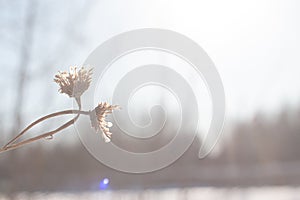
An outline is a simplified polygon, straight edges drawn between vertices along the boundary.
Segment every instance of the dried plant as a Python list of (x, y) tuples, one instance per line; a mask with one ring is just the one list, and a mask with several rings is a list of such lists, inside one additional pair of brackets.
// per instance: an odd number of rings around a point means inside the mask
[[(96, 130), (96, 132), (102, 131), (102, 135), (105, 142), (110, 142), (112, 133), (108, 131), (112, 124), (112, 123), (106, 121), (106, 116), (112, 113), (113, 110), (120, 107), (116, 105), (110, 105), (109, 103), (103, 102), (99, 103), (97, 107), (90, 111), (81, 111), (81, 101), (80, 99), (82, 95), (90, 86), (92, 73), (92, 69), (87, 70), (82, 66), (78, 71), (77, 67), (71, 67), (69, 72), (64, 71), (59, 73), (55, 76), (54, 80), (59, 86), (59, 92), (66, 94), (71, 98), (75, 98), (79, 108), (79, 110), (66, 110), (49, 114), (40, 118), (33, 122), (1, 148), (0, 152), (2, 152), (17, 148), (29, 143), (36, 141), (43, 138), (53, 138), (53, 135), (59, 132), (68, 127), (76, 122), (80, 115), (86, 115), (90, 117), (92, 127)], [(70, 114), (77, 114), (74, 118), (70, 120), (56, 129), (22, 141), (15, 142), (30, 129), (34, 126), (45, 120), (58, 116), (64, 115), (68, 115)]]
[(97, 107), (93, 110), (91, 111), (90, 118), (92, 127), (98, 132), (101, 130), (102, 132), (102, 137), (104, 138), (105, 142), (110, 142), (112, 133), (110, 131), (109, 133), (109, 128), (112, 127), (113, 124), (111, 122), (107, 122), (106, 120), (106, 116), (111, 113), (112, 113), (113, 110), (119, 108), (119, 106), (115, 105), (111, 105), (105, 102), (106, 103), (99, 103)]
[(55, 76), (54, 80), (59, 86), (59, 92), (67, 94), (70, 97), (74, 97), (79, 105), (80, 105), (80, 98), (83, 93), (89, 88), (91, 80), (92, 70), (93, 69), (87, 70), (83, 67), (80, 69), (78, 71), (76, 66), (72, 67), (70, 67), (70, 71), (68, 72), (64, 71), (60, 72), (56, 75)]

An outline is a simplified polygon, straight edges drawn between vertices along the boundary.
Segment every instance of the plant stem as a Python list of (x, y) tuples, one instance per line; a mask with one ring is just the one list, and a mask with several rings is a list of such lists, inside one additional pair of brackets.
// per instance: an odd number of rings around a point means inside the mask
[(63, 110), (65, 111), (61, 111), (49, 114), (40, 118), (33, 122), (29, 125), (21, 132), (7, 143), (3, 148), (7, 147), (8, 146), (19, 138), (27, 131), (34, 126), (43, 121), (47, 119), (62, 115), (71, 114), (78, 114), (89, 115), (89, 111), (73, 110)]
[[(22, 131), (5, 145), (0, 149), (0, 153), (6, 151), (17, 148), (21, 146), (32, 142), (48, 136), (51, 136), (64, 129), (75, 123), (78, 118), (79, 118), (80, 114), (86, 115), (90, 115), (90, 111), (82, 111), (81, 108), (81, 103), (80, 98), (77, 98), (76, 101), (78, 105), (79, 109), (80, 110), (66, 110), (53, 113), (47, 115), (40, 118), (33, 122)], [(23, 135), (31, 128), (41, 122), (47, 119), (61, 115), (65, 115), (68, 114), (77, 114), (75, 117), (61, 126), (54, 130), (26, 140), (17, 143), (13, 143)]]
[(26, 144), (33, 142), (40, 139), (44, 138), (48, 136), (51, 136), (68, 127), (74, 123), (78, 118), (80, 114), (77, 115), (77, 116), (69, 121), (58, 128), (54, 130), (40, 135), (23, 141), (19, 142), (20, 143), (15, 143), (11, 145), (7, 146), (4, 148), (0, 149), (0, 153), (6, 151), (14, 149)]

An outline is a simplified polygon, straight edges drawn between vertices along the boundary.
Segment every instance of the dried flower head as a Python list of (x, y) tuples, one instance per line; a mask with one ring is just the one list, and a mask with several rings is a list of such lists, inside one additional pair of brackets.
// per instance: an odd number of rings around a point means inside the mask
[(60, 87), (59, 92), (67, 94), (70, 97), (78, 98), (89, 88), (91, 80), (92, 70), (93, 69), (87, 70), (83, 67), (81, 67), (78, 71), (76, 66), (74, 67), (70, 67), (70, 71), (68, 72), (65, 71), (61, 72), (59, 71), (57, 75), (56, 74), (54, 80), (59, 86)]
[(105, 142), (110, 142), (112, 133), (110, 131), (109, 133), (109, 128), (112, 127), (113, 124), (111, 122), (107, 122), (106, 119), (106, 117), (107, 115), (112, 113), (112, 111), (120, 107), (117, 105), (110, 105), (109, 103), (103, 102), (105, 103), (99, 103), (97, 107), (93, 110), (91, 111), (90, 118), (92, 127), (98, 132), (100, 130), (102, 131), (102, 135), (104, 139)]

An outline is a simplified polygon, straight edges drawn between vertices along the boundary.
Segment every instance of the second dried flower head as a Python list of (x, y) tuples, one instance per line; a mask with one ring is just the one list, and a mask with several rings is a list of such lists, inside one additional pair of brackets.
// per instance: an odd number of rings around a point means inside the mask
[(110, 142), (111, 140), (111, 136), (112, 134), (109, 129), (113, 124), (110, 122), (106, 121), (106, 117), (107, 115), (112, 113), (112, 111), (120, 107), (117, 105), (111, 105), (105, 102), (106, 103), (99, 103), (97, 107), (93, 110), (92, 110), (90, 115), (91, 125), (96, 131), (97, 132), (101, 130), (102, 132), (102, 137), (104, 138), (105, 142)]

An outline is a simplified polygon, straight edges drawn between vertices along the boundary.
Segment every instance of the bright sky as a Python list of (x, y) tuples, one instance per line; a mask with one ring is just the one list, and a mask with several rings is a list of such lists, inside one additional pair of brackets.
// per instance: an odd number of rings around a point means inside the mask
[(286, 104), (299, 105), (300, 93), (300, 87), (299, 71), (300, 61), (298, 57), (300, 50), (300, 17), (298, 12), (300, 8), (300, 2), (295, 0), (268, 0), (260, 1), (256, 0), (242, 1), (237, 0), (223, 1), (201, 1), (197, 0), (191, 1), (163, 1), (159, 0), (143, 1), (137, 0), (133, 1), (105, 1), (92, 9), (91, 17), (98, 20), (90, 23), (90, 27), (98, 27), (102, 33), (97, 32), (94, 36), (96, 46), (106, 39), (116, 34), (138, 28), (151, 27), (170, 29), (188, 36), (202, 46), (215, 63), (223, 80), (227, 99), (227, 115), (231, 118), (250, 117), (258, 111), (272, 112)]
[[(300, 61), (298, 55), (300, 51), (300, 18), (299, 14), (300, 2), (296, 0), (265, 0), (261, 1), (255, 0), (241, 1), (237, 0), (221, 1), (212, 0), (208, 1), (193, 0), (189, 1), (171, 0), (167, 1), (161, 0), (104, 0), (95, 3), (88, 12), (87, 21), (81, 22), (83, 34), (87, 42), (87, 46), (64, 52), (73, 55), (72, 59), (59, 60), (60, 65), (51, 69), (49, 73), (54, 73), (71, 60), (73, 64), (81, 64), (93, 50), (104, 41), (122, 32), (140, 28), (160, 28), (169, 29), (185, 35), (198, 43), (209, 55), (218, 69), (224, 84), (227, 101), (227, 117), (234, 119), (251, 117), (258, 111), (274, 112), (284, 104), (299, 105), (300, 95), (300, 84), (299, 73)], [(52, 54), (48, 49), (56, 50), (55, 46), (58, 42), (54, 33), (58, 33), (57, 29), (63, 29), (56, 19), (65, 19), (68, 14), (65, 10), (65, 5), (61, 6), (59, 0), (56, 4), (46, 0), (44, 4), (40, 3), (40, 10), (39, 15), (55, 13), (52, 18), (45, 21), (40, 18), (39, 34), (36, 35), (35, 52), (32, 58), (33, 66), (38, 67), (40, 56), (48, 57)], [(2, 102), (13, 103), (13, 89), (7, 86), (7, 81), (13, 81), (15, 61), (10, 55), (3, 42), (0, 52), (2, 58), (1, 63), (10, 63), (12, 67), (6, 70), (7, 74), (1, 74), (1, 88), (5, 97)], [(12, 13), (2, 12), (1, 23), (8, 17), (22, 18), (22, 11)], [(9, 38), (14, 39), (10, 34), (4, 34), (4, 28), (1, 33), (2, 41), (8, 42)], [(54, 43), (42, 36), (53, 32)], [(54, 84), (49, 85), (49, 91), (58, 89)], [(77, 19), (71, 20), (73, 27), (77, 25)], [(28, 110), (34, 105), (27, 102)], [(31, 85), (33, 91), (37, 89), (37, 85)], [(80, 7), (81, 3), (76, 2), (75, 4)], [(51, 77), (44, 81), (52, 81)], [(57, 105), (60, 100), (53, 101)], [(57, 97), (62, 99), (66, 97)], [(49, 24), (49, 28), (45, 31)]]

